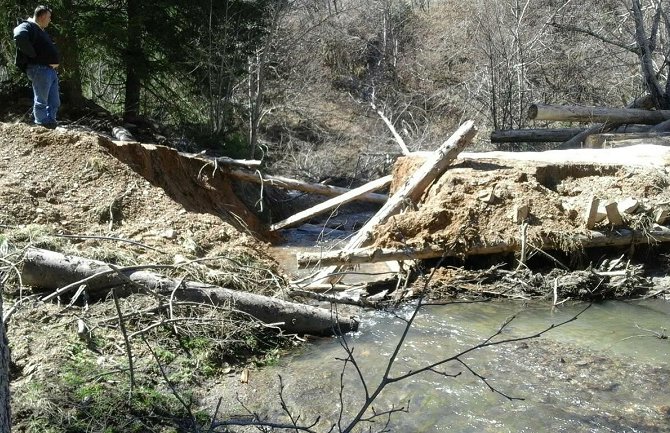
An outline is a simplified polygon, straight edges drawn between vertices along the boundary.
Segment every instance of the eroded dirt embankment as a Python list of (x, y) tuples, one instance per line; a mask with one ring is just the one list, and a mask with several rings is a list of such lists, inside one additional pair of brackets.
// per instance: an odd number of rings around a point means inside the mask
[[(275, 241), (277, 237), (267, 231), (267, 224), (271, 221), (262, 221), (260, 217), (249, 209), (247, 202), (254, 202), (253, 198), (244, 199), (247, 192), (230, 177), (225, 175), (227, 167), (194, 155), (181, 154), (174, 149), (164, 146), (131, 142), (113, 142), (99, 137), (99, 144), (108, 150), (114, 157), (130, 166), (135, 171), (150, 182), (164, 190), (166, 194), (190, 212), (207, 213), (218, 216), (235, 225), (241, 230), (248, 230), (257, 238)], [(262, 199), (261, 192), (257, 191), (255, 201)]]

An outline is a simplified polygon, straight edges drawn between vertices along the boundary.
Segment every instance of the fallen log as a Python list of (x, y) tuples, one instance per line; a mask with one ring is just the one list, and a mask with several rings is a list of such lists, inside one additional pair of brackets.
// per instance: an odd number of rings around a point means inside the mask
[(542, 142), (563, 142), (570, 139), (584, 130), (584, 128), (547, 128), (543, 129), (527, 129), (505, 130), (496, 130), (491, 133), (490, 139), (491, 143)]
[[(349, 193), (350, 189), (316, 183), (311, 183), (279, 176), (261, 175), (257, 173), (253, 173), (240, 170), (232, 170), (226, 173), (232, 177), (241, 180), (261, 184), (266, 184), (280, 188), (300, 191), (322, 195), (331, 197)], [(388, 198), (385, 194), (366, 193), (355, 198), (359, 200), (382, 204), (386, 202)]]
[[(472, 121), (466, 121), (457, 131), (432, 154), (432, 158), (427, 160), (398, 190), (386, 203), (348, 242), (344, 249), (349, 250), (361, 247), (370, 237), (375, 227), (385, 221), (391, 216), (399, 212), (408, 198), (415, 202), (434, 180), (440, 177), (463, 149), (469, 144), (476, 135), (477, 131)], [(339, 281), (343, 275), (332, 275), (338, 267), (329, 267), (320, 271), (311, 282), (318, 283)]]
[[(235, 166), (251, 168), (259, 167), (261, 164), (261, 160), (234, 159), (229, 157), (217, 157), (206, 155), (202, 153), (194, 153), (182, 152), (176, 151), (180, 156), (185, 158), (202, 160), (204, 162), (210, 162), (214, 164), (225, 166)], [(127, 135), (119, 135), (124, 131), (123, 128), (114, 128), (114, 130), (119, 129), (118, 133), (114, 132), (114, 136), (118, 140), (111, 140), (114, 144), (120, 147), (131, 145), (140, 146), (149, 149), (156, 148), (155, 144), (141, 143), (135, 140), (133, 136), (128, 131)]]
[(295, 226), (311, 218), (316, 215), (326, 212), (351, 201), (355, 200), (359, 197), (372, 191), (377, 190), (391, 183), (392, 176), (388, 175), (379, 179), (377, 179), (362, 186), (354, 189), (346, 193), (328, 200), (324, 202), (298, 213), (278, 223), (271, 225), (270, 230), (275, 231), (281, 229)]
[[(298, 253), (297, 257), (298, 267), (302, 268), (319, 263), (323, 266), (348, 265), (415, 259), (419, 260), (443, 257), (482, 255), (518, 252), (521, 248), (521, 242), (514, 240), (507, 242), (500, 242), (489, 245), (469, 247), (466, 251), (431, 245), (419, 249), (407, 248), (364, 248), (312, 253)], [(670, 228), (656, 225), (649, 233), (636, 230), (619, 229), (615, 232), (603, 233), (596, 231), (590, 231), (589, 235), (577, 235), (572, 237), (572, 241), (583, 248), (608, 247), (670, 242)], [(560, 247), (546, 238), (535, 248), (542, 249), (557, 249)]]
[[(543, 128), (539, 129), (521, 129), (497, 130), (492, 132), (490, 137), (491, 143), (516, 143), (523, 142), (530, 143), (553, 142), (565, 142), (582, 133), (586, 132), (587, 128)], [(620, 134), (629, 133), (638, 133), (651, 132), (653, 129), (648, 125), (623, 125), (615, 129), (611, 132)], [(602, 129), (601, 125), (598, 129)]]
[[(96, 297), (106, 296), (111, 288), (123, 286), (129, 291), (170, 295), (174, 292), (173, 298), (177, 300), (225, 306), (249, 314), (261, 322), (275, 324), (287, 332), (304, 334), (325, 335), (356, 330), (359, 324), (354, 318), (338, 316), (329, 310), (291, 302), (265, 296), (242, 292), (197, 282), (176, 280), (148, 271), (129, 268), (116, 271), (106, 263), (74, 256), (68, 256), (44, 249), (30, 248), (25, 251), (21, 276), (24, 284), (45, 289), (55, 289), (71, 286), (74, 290), (80, 286), (79, 282), (85, 280), (89, 296)], [(42, 300), (49, 300), (53, 296), (46, 296)], [(128, 288), (129, 280), (133, 287)]]
[(646, 110), (634, 108), (616, 108), (600, 107), (578, 106), (566, 106), (537, 104), (533, 104), (529, 107), (528, 114), (528, 118), (532, 120), (558, 121), (571, 122), (596, 122), (622, 124), (657, 124), (670, 119), (670, 110)]
[(666, 165), (666, 160), (670, 159), (670, 147), (654, 145), (639, 145), (632, 147), (607, 149), (606, 151), (599, 149), (588, 149), (552, 150), (537, 152), (509, 152), (501, 151), (479, 152), (462, 152), (458, 157), (459, 161), (492, 161), (499, 163), (506, 161), (529, 161), (553, 164), (590, 164), (619, 166), (662, 167)]

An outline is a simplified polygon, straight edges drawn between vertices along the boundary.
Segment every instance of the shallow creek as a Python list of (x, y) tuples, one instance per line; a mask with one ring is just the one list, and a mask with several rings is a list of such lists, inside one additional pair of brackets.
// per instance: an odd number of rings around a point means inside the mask
[[(461, 376), (453, 378), (431, 373), (423, 373), (388, 386), (374, 406), (378, 411), (409, 404), (409, 413), (394, 413), (389, 426), (393, 431), (520, 432), (556, 431), (577, 432), (670, 432), (670, 340), (657, 338), (641, 328), (657, 331), (670, 328), (670, 304), (664, 301), (635, 302), (608, 302), (594, 305), (576, 321), (549, 332), (540, 338), (477, 350), (461, 358), (476, 372), (486, 378), (494, 388), (511, 397), (525, 399), (512, 401), (489, 390), (486, 384), (458, 363), (445, 364), (438, 371)], [(393, 376), (453, 355), (493, 334), (509, 316), (518, 313), (517, 317), (499, 338), (529, 335), (570, 317), (584, 305), (571, 305), (555, 311), (539, 306), (522, 306), (512, 303), (491, 302), (426, 307), (418, 317), (392, 371)], [(281, 418), (278, 375), (282, 376), (286, 403), (302, 419), (313, 420), (317, 415), (322, 417), (319, 431), (327, 431), (326, 425), (337, 420), (342, 362), (337, 360), (346, 356), (337, 337), (311, 341), (297, 354), (282, 359), (279, 365), (251, 372), (249, 383), (236, 385), (240, 398), (251, 409), (272, 418)], [(371, 390), (376, 386), (404, 328), (403, 321), (387, 313), (369, 311), (363, 313), (360, 332), (346, 336)], [(352, 369), (342, 379), (346, 421), (361, 406), (362, 388)], [(244, 413), (228, 401), (228, 413)], [(406, 316), (412, 312), (408, 306), (399, 315)]]
[[(539, 338), (476, 350), (460, 358), (500, 393), (492, 392), (485, 382), (456, 361), (442, 365), (436, 370), (451, 375), (460, 373), (459, 377), (448, 377), (431, 372), (422, 373), (388, 386), (373, 405), (378, 412), (409, 405), (408, 412), (396, 413), (390, 418), (389, 430), (399, 432), (540, 432), (670, 432), (670, 341), (667, 337), (670, 327), (670, 303), (658, 299), (633, 302), (610, 301), (593, 305), (575, 321), (548, 332)], [(308, 425), (318, 416), (322, 418), (315, 430), (324, 431), (338, 421), (342, 383), (343, 421), (349, 420), (360, 406), (364, 394), (360, 379), (350, 367), (343, 376), (341, 358), (347, 357), (338, 337), (311, 340), (296, 353), (281, 359), (278, 365), (251, 372), (248, 383), (226, 383), (225, 395), (217, 394), (217, 387), (212, 388), (211, 401), (223, 397), (221, 415), (242, 414), (235, 395), (250, 409), (275, 420), (281, 419), (278, 375), (282, 377), (285, 402)], [(396, 376), (454, 355), (487, 339), (512, 315), (517, 316), (496, 339), (530, 335), (569, 318), (584, 308), (586, 304), (568, 304), (553, 309), (545, 303), (491, 302), (423, 307), (410, 331), (390, 375)], [(371, 393), (377, 385), (404, 330), (405, 322), (391, 313), (359, 309), (361, 320), (360, 331), (346, 336)], [(409, 305), (394, 314), (408, 318), (415, 306)], [(274, 251), (289, 261), (295, 248)], [(378, 432), (386, 421), (382, 418), (371, 428)], [(368, 424), (363, 424), (357, 431), (367, 431)]]

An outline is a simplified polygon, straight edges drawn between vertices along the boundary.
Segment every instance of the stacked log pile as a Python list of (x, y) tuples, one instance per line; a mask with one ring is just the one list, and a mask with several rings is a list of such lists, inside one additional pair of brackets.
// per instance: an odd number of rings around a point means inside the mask
[(607, 143), (619, 143), (624, 142), (628, 145), (642, 142), (649, 143), (662, 143), (670, 146), (670, 110), (651, 110), (639, 108), (618, 108), (575, 106), (532, 104), (528, 111), (528, 119), (539, 122), (568, 122), (589, 123), (593, 126), (578, 128), (557, 128), (535, 129), (497, 130), (491, 134), (491, 143), (547, 143), (551, 142), (562, 143), (559, 148), (592, 147), (590, 148), (607, 147)]

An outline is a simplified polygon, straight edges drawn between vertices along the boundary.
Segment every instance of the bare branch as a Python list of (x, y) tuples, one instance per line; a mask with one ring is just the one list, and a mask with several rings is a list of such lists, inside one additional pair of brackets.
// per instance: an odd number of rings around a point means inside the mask
[[(402, 375), (387, 379), (388, 383), (398, 382), (423, 372), (432, 370), (438, 366), (462, 357), (466, 354), (487, 347), (528, 340), (538, 338), (550, 331), (559, 327), (563, 326), (576, 320), (587, 310), (591, 307), (591, 303), (579, 312), (570, 318), (556, 324), (552, 324), (535, 334), (518, 337), (508, 338), (496, 341), (491, 341), (494, 336), (499, 335), (500, 331), (497, 332), (492, 336), (486, 339), (483, 343), (476, 345), (464, 350), (457, 354), (448, 358), (443, 359), (417, 370), (411, 371)], [(500, 328), (502, 329), (510, 322), (507, 322)]]
[(475, 376), (483, 382), (491, 391), (496, 393), (504, 397), (510, 401), (516, 400), (521, 401), (525, 400), (524, 398), (512, 397), (504, 393), (491, 385), (486, 378), (481, 375), (475, 371), (466, 363), (459, 358), (457, 358), (456, 361), (463, 365), (467, 369)]
[(640, 48), (633, 44), (626, 44), (616, 40), (607, 37), (597, 33), (590, 29), (586, 29), (572, 25), (553, 22), (552, 21), (551, 25), (558, 29), (590, 36), (607, 44), (616, 46), (630, 52), (640, 55)]

